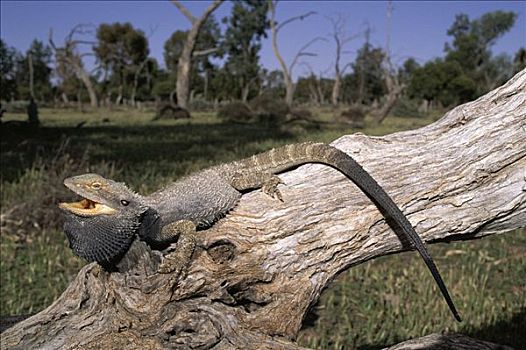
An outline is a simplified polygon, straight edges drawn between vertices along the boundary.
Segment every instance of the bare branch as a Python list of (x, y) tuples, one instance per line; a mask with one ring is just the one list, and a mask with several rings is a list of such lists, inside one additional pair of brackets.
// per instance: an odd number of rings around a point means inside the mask
[(342, 76), (347, 66), (344, 67), (344, 69), (340, 69), (340, 63), (342, 56), (345, 53), (344, 48), (346, 44), (362, 35), (361, 33), (349, 36), (345, 28), (347, 23), (346, 19), (341, 14), (336, 17), (326, 17), (332, 24), (333, 31), (328, 35), (333, 38), (336, 46), (335, 50), (334, 73), (334, 81), (331, 99), (334, 106), (338, 105), (342, 81)]
[(303, 56), (314, 56), (318, 55), (316, 54), (305, 52), (306, 49), (313, 44), (318, 41), (327, 41), (325, 38), (321, 37), (316, 37), (301, 47), (293, 59), (289, 67), (289, 72), (292, 76), (292, 71), (294, 67), (298, 61), (299, 58)]
[(341, 73), (342, 75), (345, 74), (345, 71), (352, 66), (352, 62), (347, 63), (341, 70)]
[(194, 51), (192, 55), (194, 56), (192, 57), (199, 57), (209, 55), (218, 51), (220, 49), (218, 48), (209, 48), (209, 49)]
[(216, 0), (210, 4), (207, 8), (199, 18), (197, 18), (190, 13), (179, 0), (171, 0), (172, 4), (174, 4), (181, 12), (192, 24), (193, 26), (197, 21), (202, 21), (208, 17), (223, 1), (224, 0)]
[(179, 10), (192, 24), (196, 22), (197, 20), (197, 18), (192, 15), (186, 8), (182, 3), (177, 0), (171, 0), (172, 4), (174, 4)]
[(96, 55), (93, 53), (82, 53), (84, 54), (80, 54), (77, 56), (81, 58), (86, 57), (93, 57)]
[(277, 26), (276, 31), (277, 33), (281, 29), (286, 25), (294, 21), (299, 20), (303, 20), (309, 16), (317, 14), (317, 12), (313, 11), (311, 11), (304, 14), (297, 16), (292, 17), (286, 20)]
[(51, 27), (49, 30), (48, 36), (48, 40), (50, 45), (55, 52), (57, 49), (57, 48), (53, 40), (53, 30)]

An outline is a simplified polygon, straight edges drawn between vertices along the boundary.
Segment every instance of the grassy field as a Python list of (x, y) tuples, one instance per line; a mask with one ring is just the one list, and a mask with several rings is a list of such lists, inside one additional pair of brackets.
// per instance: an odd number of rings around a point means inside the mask
[[(0, 315), (7, 315), (37, 312), (47, 306), (58, 296), (84, 263), (72, 254), (60, 229), (61, 219), (55, 203), (72, 197), (61, 184), (63, 178), (75, 174), (92, 171), (124, 181), (140, 192), (148, 193), (184, 175), (214, 164), (240, 158), (284, 144), (308, 140), (328, 142), (356, 130), (337, 124), (292, 124), (280, 127), (262, 124), (222, 124), (211, 113), (197, 113), (189, 120), (151, 122), (154, 113), (129, 110), (82, 112), (44, 109), (40, 111), (42, 128), (32, 129), (1, 127), (1, 207), (2, 219), (0, 281), (1, 300)], [(464, 319), (460, 324), (454, 321), (426, 269), (414, 252), (379, 258), (342, 273), (324, 294), (307, 318), (299, 342), (305, 346), (322, 349), (375, 349), (410, 338), (443, 331), (459, 332), (486, 340), (509, 345), (519, 349), (526, 345), (526, 234), (518, 231), (470, 242), (434, 245), (430, 248)], [(378, 135), (419, 127), (432, 122), (431, 118), (412, 119), (389, 117), (381, 127), (369, 122), (361, 132)], [(26, 115), (7, 115), (4, 120), (25, 120)], [(328, 113), (321, 113), (320, 118), (329, 119)]]

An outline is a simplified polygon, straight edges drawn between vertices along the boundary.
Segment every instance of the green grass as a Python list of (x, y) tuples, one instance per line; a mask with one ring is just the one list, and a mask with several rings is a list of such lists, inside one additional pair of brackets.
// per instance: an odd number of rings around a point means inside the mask
[[(342, 125), (297, 123), (280, 127), (263, 124), (221, 124), (211, 113), (195, 113), (192, 120), (150, 122), (154, 112), (141, 112), (134, 110), (98, 111), (87, 113), (63, 110), (42, 109), (40, 113), (42, 125), (38, 130), (1, 127), (1, 202), (2, 220), (0, 276), (0, 315), (9, 315), (36, 312), (48, 306), (64, 289), (84, 263), (72, 255), (60, 226), (60, 218), (55, 203), (72, 195), (60, 184), (64, 177), (88, 171), (93, 171), (126, 182), (139, 192), (148, 193), (184, 175), (214, 164), (244, 157), (276, 146), (299, 141), (331, 141), (343, 135), (359, 131), (373, 136), (419, 127), (432, 122), (431, 118), (387, 118), (381, 126), (367, 122), (365, 130), (354, 130)], [(521, 344), (526, 344), (526, 336), (522, 330), (526, 328), (526, 234), (520, 231), (469, 242), (435, 245), (430, 248), (464, 319), (460, 325), (454, 321), (424, 265), (414, 252), (383, 257), (363, 264), (342, 273), (323, 294), (321, 299), (308, 316), (299, 338), (301, 345), (322, 349), (378, 348), (410, 338), (441, 331), (456, 331), (476, 337), (521, 348)], [(6, 115), (2, 120), (26, 120), (25, 115)], [(330, 120), (330, 114), (326, 111), (318, 116), (323, 120)]]

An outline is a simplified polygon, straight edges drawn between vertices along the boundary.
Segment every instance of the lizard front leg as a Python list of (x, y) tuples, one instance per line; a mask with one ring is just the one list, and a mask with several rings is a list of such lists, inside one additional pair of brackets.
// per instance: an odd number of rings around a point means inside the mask
[(158, 272), (162, 274), (173, 273), (173, 279), (177, 280), (182, 271), (186, 269), (188, 266), (196, 245), (196, 239), (195, 235), (196, 231), (196, 227), (194, 223), (188, 220), (179, 220), (163, 227), (161, 231), (161, 236), (166, 239), (178, 237), (175, 250), (166, 255), (158, 269)]

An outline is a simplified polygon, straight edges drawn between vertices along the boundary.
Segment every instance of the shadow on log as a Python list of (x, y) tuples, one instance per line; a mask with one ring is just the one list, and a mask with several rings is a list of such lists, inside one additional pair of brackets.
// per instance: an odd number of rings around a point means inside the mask
[[(374, 205), (345, 177), (333, 169), (320, 165), (306, 165), (280, 176), (287, 185), (279, 187), (285, 202), (276, 201), (257, 191), (244, 195), (239, 204), (229, 215), (198, 236), (200, 248), (195, 252), (189, 271), (179, 279), (155, 273), (162, 254), (137, 241), (126, 257), (130, 267), (126, 272), (110, 273), (95, 264), (86, 265), (58, 300), (45, 310), (17, 324), (2, 334), (2, 348), (95, 349), (103, 348), (158, 349), (302, 349), (294, 343), (307, 309), (317, 301), (323, 289), (343, 270), (370, 259), (409, 249), (398, 240)], [(356, 134), (340, 138), (332, 144), (350, 154), (370, 172), (402, 208), (425, 242), (469, 240), (522, 227), (526, 222), (526, 69), (503, 86), (474, 101), (457, 107), (435, 123), (420, 129), (378, 137)], [(445, 336), (432, 335), (410, 342), (423, 342), (439, 337), (446, 346)], [(453, 343), (469, 343), (466, 337), (452, 335)]]

